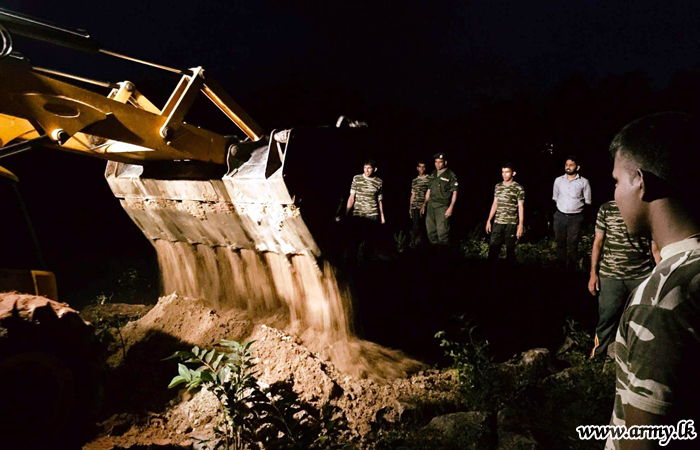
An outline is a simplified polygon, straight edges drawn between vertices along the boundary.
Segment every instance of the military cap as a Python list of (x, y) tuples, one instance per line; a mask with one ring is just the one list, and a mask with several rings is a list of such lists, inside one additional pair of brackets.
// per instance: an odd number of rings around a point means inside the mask
[(444, 153), (437, 153), (432, 157), (435, 159), (440, 159), (447, 160), (447, 155)]

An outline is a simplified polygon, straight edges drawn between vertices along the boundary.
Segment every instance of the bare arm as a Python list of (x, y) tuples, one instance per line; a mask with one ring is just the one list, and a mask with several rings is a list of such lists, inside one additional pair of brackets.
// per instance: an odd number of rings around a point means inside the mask
[(591, 269), (588, 287), (590, 293), (595, 296), (600, 289), (600, 283), (598, 274), (599, 262), (602, 248), (604, 243), (605, 233), (600, 233), (596, 232), (592, 246), (591, 261)]
[(349, 214), (350, 211), (353, 207), (355, 199), (355, 194), (354, 192), (349, 195), (348, 200), (346, 208), (346, 214)]
[(516, 236), (518, 239), (522, 237), (524, 230), (524, 201), (522, 200), (518, 202), (518, 210), (519, 222), (516, 233)]
[[(664, 417), (646, 412), (636, 408), (628, 404), (624, 405), (625, 419), (625, 424), (628, 430), (631, 426), (661, 425), (665, 424)], [(620, 450), (648, 450), (665, 448), (659, 445), (659, 441), (657, 440), (641, 439), (643, 440), (620, 440)]]
[(409, 205), (409, 217), (412, 217), (412, 207), (414, 200), (415, 194), (412, 190)]
[(497, 209), (497, 198), (494, 198), (490, 211), (486, 226), (486, 233), (490, 233), (492, 228), (492, 224), (491, 223), (496, 213)]
[(385, 224), (385, 220), (383, 208), (383, 202), (382, 200), (378, 200), (378, 205), (379, 207), (381, 224)]

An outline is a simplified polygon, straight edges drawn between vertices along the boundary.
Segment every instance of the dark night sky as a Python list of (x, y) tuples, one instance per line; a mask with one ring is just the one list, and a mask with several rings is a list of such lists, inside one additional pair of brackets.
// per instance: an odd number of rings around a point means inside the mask
[[(675, 73), (698, 65), (700, 7), (693, 1), (644, 1), (630, 2), (593, 1), (567, 2), (556, 1), (402, 2), (336, 2), (251, 1), (245, 2), (151, 2), (127, 0), (116, 3), (70, 0), (58, 2), (58, 7), (45, 8), (46, 3), (10, 0), (3, 2), (4, 7), (51, 20), (57, 23), (88, 30), (104, 47), (177, 67), (201, 65), (213, 72), (237, 98), (254, 100), (262, 92), (289, 86), (299, 87), (294, 104), (316, 104), (325, 90), (341, 90), (358, 103), (358, 114), (374, 115), (385, 109), (414, 109), (430, 117), (458, 116), (480, 96), (507, 98), (517, 92), (539, 97), (572, 74), (580, 73), (593, 80), (634, 71), (646, 72), (658, 87), (664, 87)], [(28, 52), (38, 65), (49, 65), (114, 80), (130, 77), (157, 77), (161, 74), (122, 63), (112, 64), (106, 56), (85, 60), (104, 67), (75, 68), (75, 53), (56, 52), (66, 59), (56, 62), (38, 52)]]
[[(340, 114), (367, 121), (383, 135), (396, 137), (378, 158), (388, 189), (387, 202), (394, 230), (408, 227), (401, 220), (416, 157), (447, 150), (454, 155), (450, 163), (460, 176), (466, 193), (461, 198), (461, 230), (466, 230), (487, 215), (494, 183), (499, 181), (499, 161), (514, 158), (522, 168), (518, 178), (529, 190), (529, 205), (545, 202), (564, 152), (575, 151), (587, 157), (583, 173), (592, 180), (597, 204), (611, 198), (605, 147), (616, 130), (629, 120), (658, 109), (695, 109), (700, 98), (699, 54), (700, 42), (700, 5), (695, 1), (583, 1), (363, 2), (215, 1), (186, 3), (124, 0), (117, 2), (66, 0), (56, 2), (4, 0), (2, 7), (70, 27), (87, 29), (104, 48), (175, 67), (204, 66), (245, 109), (267, 129), (305, 125), (331, 125)], [(152, 250), (114, 200), (102, 177), (104, 162), (40, 149), (1, 161), (23, 179), (22, 187), (50, 263), (71, 287), (80, 283), (72, 267), (105, 265), (105, 259), (152, 257)], [(92, 56), (17, 38), (14, 46), (37, 65), (110, 81), (132, 80), (143, 93), (162, 105), (178, 76), (100, 55)], [(562, 154), (544, 161), (540, 149), (553, 140)], [(310, 161), (310, 167), (321, 167), (331, 161)], [(105, 273), (85, 272), (97, 279)]]

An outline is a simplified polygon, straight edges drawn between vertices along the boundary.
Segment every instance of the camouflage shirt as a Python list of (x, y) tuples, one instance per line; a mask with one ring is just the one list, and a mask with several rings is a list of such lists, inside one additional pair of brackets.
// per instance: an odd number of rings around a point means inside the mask
[(434, 171), (429, 177), (429, 185), (430, 195), (429, 206), (447, 206), (451, 203), (452, 193), (458, 191), (458, 182), (457, 177), (451, 169), (447, 168), (438, 175), (438, 171)]
[(512, 184), (507, 185), (502, 182), (498, 183), (495, 187), (494, 196), (497, 202), (497, 208), (495, 218), (495, 223), (504, 224), (513, 224), (517, 225), (519, 221), (518, 214), (518, 202), (525, 200), (525, 191), (522, 185), (512, 180)]
[[(675, 425), (678, 420), (693, 419), (697, 428), (700, 410), (697, 406), (700, 402), (700, 367), (697, 363), (700, 348), (700, 238), (693, 237), (666, 246), (661, 251), (662, 260), (652, 273), (631, 295), (621, 320), (614, 345), (617, 370), (616, 393), (611, 425), (625, 425), (624, 404), (649, 413), (664, 416), (665, 421)], [(673, 441), (665, 448), (697, 448), (697, 441)], [(619, 449), (619, 440), (608, 439), (605, 449)]]
[(599, 267), (599, 276), (616, 279), (638, 279), (647, 277), (651, 272), (654, 266), (653, 258), (651, 252), (651, 243), (649, 239), (645, 238), (631, 239), (628, 233), (618, 207), (613, 200), (602, 205), (599, 210), (596, 221), (595, 232), (605, 234), (604, 242), (602, 250), (602, 260)]
[(382, 200), (382, 189), (383, 183), (381, 179), (376, 177), (365, 177), (364, 174), (353, 176), (350, 193), (355, 193), (355, 200), (353, 210), (353, 215), (363, 217), (379, 215), (379, 211), (378, 202)]
[(429, 176), (426, 175), (422, 177), (418, 176), (412, 180), (411, 191), (413, 196), (413, 200), (410, 207), (412, 209), (421, 209), (425, 200), (426, 191), (428, 190), (429, 182)]

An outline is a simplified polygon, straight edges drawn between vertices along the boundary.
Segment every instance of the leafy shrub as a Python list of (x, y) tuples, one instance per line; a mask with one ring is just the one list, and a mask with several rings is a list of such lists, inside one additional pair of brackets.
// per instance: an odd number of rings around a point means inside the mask
[(452, 359), (452, 366), (457, 373), (465, 403), (471, 408), (478, 410), (488, 410), (496, 408), (506, 400), (510, 390), (498, 369), (498, 365), (494, 363), (492, 357), (486, 353), (489, 345), (488, 341), (474, 340), (474, 332), (477, 327), (466, 322), (459, 332), (467, 337), (465, 341), (451, 341), (443, 330), (435, 334), (435, 338), (440, 340), (440, 346), (444, 351), (445, 355)]
[(397, 252), (401, 253), (402, 252), (406, 249), (409, 244), (409, 242), (408, 235), (401, 231), (401, 230), (394, 234), (394, 239), (396, 247)]
[(485, 238), (482, 235), (483, 224), (479, 223), (469, 234), (467, 238), (463, 240), (460, 245), (460, 250), (465, 257), (469, 259), (485, 259), (488, 257), (489, 245)]
[[(178, 364), (178, 375), (173, 378), (168, 387), (172, 388), (184, 384), (191, 391), (205, 385), (218, 399), (222, 416), (214, 430), (224, 441), (227, 449), (243, 449), (250, 444), (260, 445), (267, 449), (334, 449), (343, 444), (342, 434), (347, 430), (347, 425), (338, 408), (327, 404), (319, 410), (301, 400), (288, 383), (276, 383), (265, 389), (261, 388), (256, 377), (255, 362), (250, 349), (252, 342), (244, 343), (223, 339), (220, 344), (229, 351), (221, 352), (193, 347), (191, 351), (179, 351), (166, 359), (181, 359), (183, 363)], [(198, 368), (192, 369), (186, 364), (196, 364)]]
[(593, 345), (593, 340), (589, 333), (578, 329), (578, 324), (573, 318), (567, 318), (562, 329), (564, 337), (564, 341), (557, 352), (557, 356), (575, 365), (582, 363), (589, 358)]
[(554, 239), (550, 237), (534, 242), (519, 243), (516, 247), (516, 258), (518, 262), (527, 265), (545, 267), (554, 267), (556, 263), (556, 243)]
[[(556, 242), (554, 238), (550, 236), (534, 242), (519, 242), (516, 246), (516, 258), (519, 263), (526, 265), (547, 268), (551, 268), (556, 266)], [(482, 236), (481, 229), (481, 224), (472, 231), (467, 238), (462, 241), (460, 246), (462, 254), (469, 259), (486, 259), (488, 256), (489, 246), (488, 239)], [(578, 245), (580, 258), (577, 264), (580, 269), (585, 270), (589, 267), (593, 238), (593, 232), (591, 228), (583, 235)], [(504, 245), (499, 255), (500, 258), (504, 258), (506, 253)]]

